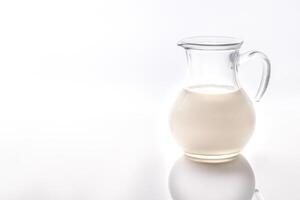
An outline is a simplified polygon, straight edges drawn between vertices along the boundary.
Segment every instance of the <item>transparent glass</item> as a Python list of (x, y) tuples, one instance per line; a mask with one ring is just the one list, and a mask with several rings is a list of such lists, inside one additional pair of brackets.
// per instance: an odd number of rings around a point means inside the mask
[(263, 69), (261, 81), (256, 95), (254, 99), (258, 102), (266, 91), (270, 77), (270, 62), (263, 52), (253, 51), (240, 54), (239, 50), (243, 42), (242, 40), (230, 37), (192, 37), (181, 40), (178, 44), (186, 50), (188, 66), (188, 78), (181, 92), (175, 102), (170, 117), (170, 121), (171, 131), (190, 159), (202, 162), (224, 162), (229, 161), (235, 158), (246, 144), (250, 138), (254, 129), (255, 123), (255, 114), (252, 102), (241, 86), (238, 77), (238, 70), (241, 64), (253, 58), (261, 60)]
[(254, 172), (248, 161), (241, 155), (231, 162), (216, 164), (211, 164), (195, 162), (188, 159), (184, 156), (180, 157), (173, 165), (169, 173), (168, 185), (169, 187), (169, 192), (173, 200), (263, 200), (262, 194), (258, 191)]

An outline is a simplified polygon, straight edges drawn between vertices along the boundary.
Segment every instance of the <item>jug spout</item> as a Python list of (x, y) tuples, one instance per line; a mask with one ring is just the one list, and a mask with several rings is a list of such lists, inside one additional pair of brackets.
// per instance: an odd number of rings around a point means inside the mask
[(228, 50), (239, 49), (243, 43), (243, 40), (238, 38), (221, 36), (197, 36), (193, 37), (189, 37), (181, 40), (176, 44), (186, 49), (190, 49), (207, 50)]

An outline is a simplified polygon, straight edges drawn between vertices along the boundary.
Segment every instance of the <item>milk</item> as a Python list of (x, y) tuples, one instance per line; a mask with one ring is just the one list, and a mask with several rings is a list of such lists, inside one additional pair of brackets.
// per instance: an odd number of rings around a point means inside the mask
[(171, 130), (178, 142), (183, 148), (187, 156), (200, 161), (209, 162), (227, 161), (238, 154), (248, 141), (254, 129), (255, 123), (255, 115), (252, 103), (246, 94), (242, 89), (238, 89), (228, 86), (206, 85), (200, 86), (191, 86), (184, 89), (179, 96), (173, 107), (170, 118), (170, 122)]

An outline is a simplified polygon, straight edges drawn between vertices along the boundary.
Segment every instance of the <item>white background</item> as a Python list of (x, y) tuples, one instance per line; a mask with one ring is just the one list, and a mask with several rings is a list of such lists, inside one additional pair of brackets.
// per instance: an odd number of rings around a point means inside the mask
[[(145, 199), (170, 199), (167, 186), (167, 178), (170, 168), (181, 152), (169, 132), (167, 119), (168, 111), (175, 94), (179, 91), (185, 70), (185, 58), (184, 51), (176, 46), (176, 42), (184, 37), (198, 35), (223, 35), (241, 37), (245, 42), (241, 50), (260, 50), (268, 55), (272, 63), (272, 74), (270, 86), (262, 102), (256, 105), (258, 122), (255, 134), (244, 152), (256, 175), (257, 185), (267, 199), (300, 199), (298, 185), (300, 161), (299, 138), (300, 102), (300, 62), (299, 58), (300, 34), (299, 24), (300, 14), (300, 4), (297, 0), (236, 1), (232, 0), (222, 1), (170, 1), (147, 0), (75, 1), (60, 0), (46, 1), (10, 1), (2, 0), (0, 4), (0, 199), (32, 200), (51, 199), (59, 200), (78, 199), (128, 199), (132, 200)], [(259, 67), (244, 67), (241, 73), (241, 80), (249, 90), (251, 97), (259, 76)]]

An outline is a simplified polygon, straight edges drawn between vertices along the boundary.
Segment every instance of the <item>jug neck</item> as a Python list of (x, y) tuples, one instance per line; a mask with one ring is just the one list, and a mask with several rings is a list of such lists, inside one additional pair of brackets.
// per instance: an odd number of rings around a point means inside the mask
[(237, 72), (236, 70), (238, 61), (239, 53), (239, 49), (215, 50), (188, 49), (185, 49), (187, 58), (188, 66), (188, 76), (186, 84), (186, 87), (201, 85), (205, 85), (228, 86), (234, 88), (238, 88), (239, 86), (236, 74)]

